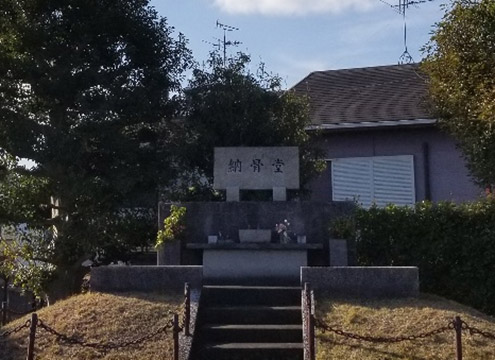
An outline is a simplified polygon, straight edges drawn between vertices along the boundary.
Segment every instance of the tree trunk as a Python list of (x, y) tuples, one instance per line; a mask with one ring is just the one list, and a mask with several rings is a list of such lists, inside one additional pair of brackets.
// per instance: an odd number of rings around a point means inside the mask
[(8, 294), (9, 278), (7, 277), (2, 279), (4, 280), (3, 292), (3, 297), (2, 302), (8, 302)]

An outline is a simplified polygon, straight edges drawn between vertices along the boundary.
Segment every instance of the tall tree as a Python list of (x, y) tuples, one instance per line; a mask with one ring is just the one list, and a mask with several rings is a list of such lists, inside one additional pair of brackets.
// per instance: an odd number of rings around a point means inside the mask
[[(41, 295), (43, 289), (52, 274), (53, 266), (49, 261), (52, 257), (52, 239), (51, 234), (48, 230), (45, 221), (49, 216), (49, 209), (39, 206), (46, 201), (47, 181), (25, 173), (15, 171), (19, 165), (15, 158), (0, 150), (0, 278), (4, 283), (4, 291), (11, 283), (30, 290), (37, 295)], [(6, 290), (3, 296), (7, 296)]]
[(466, 0), (455, 0), (446, 10), (444, 17), (436, 26), (429, 42), (425, 47), (426, 58), (422, 65), (430, 80), (430, 94), (441, 125), (457, 139), (467, 160), (470, 171), (480, 185), (492, 187), (495, 183), (495, 20), (495, 2), (491, 0), (470, 1)]
[(167, 182), (172, 175), (170, 145), (176, 142), (170, 120), (175, 114), (177, 106), (175, 99), (184, 70), (189, 66), (190, 56), (184, 37), (173, 38), (173, 30), (145, 0), (3, 0), (0, 6), (0, 148), (18, 158), (32, 159), (36, 164), (30, 174), (47, 182), (46, 204), (52, 195), (58, 205), (52, 207), (60, 215), (47, 224), (56, 225), (58, 232), (53, 262), (60, 265), (73, 263), (82, 255), (108, 242), (121, 241), (113, 231), (122, 215), (116, 210), (123, 207), (146, 204), (140, 194), (154, 194), (158, 185)]
[(213, 152), (215, 146), (300, 146), (302, 184), (320, 170), (324, 164), (319, 158), (319, 150), (312, 146), (310, 136), (305, 129), (309, 124), (308, 102), (289, 91), (282, 91), (280, 78), (267, 72), (262, 64), (253, 72), (251, 68), (251, 61), (248, 55), (240, 53), (225, 60), (218, 52), (212, 52), (206, 65), (194, 69), (193, 76), (185, 90), (185, 119), (188, 143), (185, 149), (187, 164), (194, 174), (199, 174), (206, 188), (211, 187), (213, 174)]

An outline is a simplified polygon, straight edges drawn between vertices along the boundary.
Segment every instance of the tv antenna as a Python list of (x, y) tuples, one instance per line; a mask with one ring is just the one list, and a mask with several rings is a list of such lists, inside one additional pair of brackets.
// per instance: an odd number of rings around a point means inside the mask
[(241, 44), (242, 44), (242, 42), (236, 41), (228, 41), (226, 35), (227, 32), (237, 31), (240, 29), (239, 28), (221, 23), (217, 20), (216, 23), (216, 27), (222, 29), (223, 31), (223, 43), (222, 40), (218, 39), (223, 45), (223, 56), (224, 66), (226, 62), (226, 51), (228, 46), (237, 46)]
[(389, 6), (393, 9), (399, 14), (403, 16), (403, 33), (404, 51), (399, 58), (399, 64), (410, 64), (414, 62), (413, 58), (408, 51), (407, 42), (407, 21), (406, 16), (409, 6), (413, 6), (418, 7), (419, 4), (435, 1), (436, 0), (398, 0), (398, 5), (393, 5), (384, 0), (378, 0)]
[(220, 39), (214, 38), (218, 41), (215, 43), (210, 41), (204, 40), (202, 40), (202, 42), (210, 45), (214, 48), (218, 50), (222, 49), (221, 48), (221, 43)]

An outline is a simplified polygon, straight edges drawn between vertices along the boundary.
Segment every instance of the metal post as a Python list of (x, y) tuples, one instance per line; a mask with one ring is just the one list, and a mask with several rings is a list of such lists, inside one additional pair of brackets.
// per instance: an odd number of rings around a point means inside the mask
[(460, 317), (456, 316), (454, 319), (454, 327), (456, 334), (455, 340), (456, 350), (456, 360), (462, 360), (463, 357), (462, 352), (462, 321)]
[(314, 319), (312, 309), (312, 301), (310, 284), (308, 282), (304, 282), (304, 287), (305, 305), (307, 309), (307, 313), (306, 324), (308, 342), (309, 358), (311, 360), (315, 360), (315, 340), (314, 323)]
[(31, 322), (30, 327), (29, 340), (27, 356), (26, 360), (34, 360), (34, 348), (36, 332), (37, 325), (38, 321), (38, 317), (36, 313), (31, 314)]
[[(310, 350), (310, 360), (315, 360), (315, 354), (316, 352), (315, 345), (316, 347), (315, 328), (314, 314), (312, 310), (313, 306), (312, 300), (311, 302), (310, 300), (309, 313), (309, 334), (310, 344), (309, 342)], [(309, 292), (309, 297), (311, 300), (311, 289)]]
[(6, 325), (7, 321), (7, 302), (3, 301), (1, 307), (2, 310), (1, 321), (2, 326)]
[(173, 358), (174, 360), (178, 360), (179, 358), (179, 333), (180, 329), (179, 324), (179, 318), (178, 314), (174, 314), (173, 317)]
[(306, 336), (304, 336), (304, 338), (307, 342), (307, 344), (305, 344), (305, 350), (309, 353), (305, 356), (305, 360), (309, 360), (311, 356), (310, 352), (310, 348), (309, 343), (310, 345), (309, 330), (309, 315), (310, 313), (308, 305), (308, 297), (309, 283), (305, 281), (303, 291), (304, 303), (304, 307), (303, 312), (305, 327), (305, 332)]
[(185, 336), (190, 336), (190, 286), (186, 281), (184, 290), (185, 300), (185, 305), (184, 324), (184, 330)]

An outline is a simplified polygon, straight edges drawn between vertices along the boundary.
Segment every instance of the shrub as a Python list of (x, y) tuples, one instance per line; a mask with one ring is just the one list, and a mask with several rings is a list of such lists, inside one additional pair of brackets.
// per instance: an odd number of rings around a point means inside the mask
[(164, 219), (164, 226), (163, 230), (158, 231), (156, 243), (156, 247), (158, 247), (164, 243), (182, 239), (184, 235), (185, 229), (185, 223), (186, 207), (180, 207), (175, 205), (171, 205), (170, 210), (170, 215)]
[(491, 314), (495, 314), (495, 249), (495, 199), (491, 198), (472, 203), (456, 204), (449, 202), (434, 204), (427, 202), (420, 202), (412, 208), (390, 205), (384, 208), (374, 206), (369, 209), (356, 209), (355, 219), (358, 261), (361, 265), (403, 266), (412, 265), (419, 267), (422, 291), (430, 292), (465, 303)]

